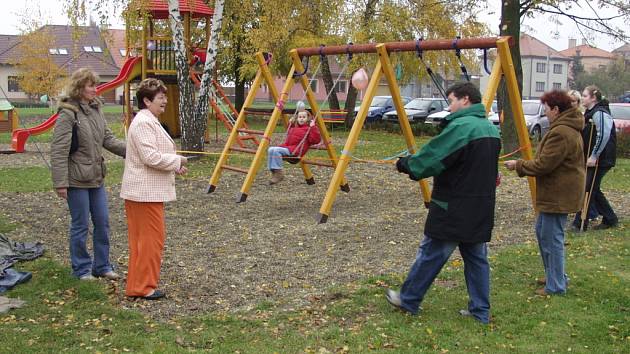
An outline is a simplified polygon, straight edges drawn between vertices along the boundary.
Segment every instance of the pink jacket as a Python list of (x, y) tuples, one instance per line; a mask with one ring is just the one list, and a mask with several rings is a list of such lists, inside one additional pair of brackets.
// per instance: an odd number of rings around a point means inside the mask
[(175, 171), (180, 168), (182, 158), (176, 154), (176, 145), (155, 116), (148, 109), (143, 109), (136, 115), (131, 124), (128, 132), (125, 165), (120, 196), (124, 199), (140, 202), (164, 202), (176, 200), (175, 183)]
[[(321, 140), (321, 136), (317, 126), (310, 127), (310, 132), (308, 123), (303, 125), (295, 125), (290, 127), (284, 143), (279, 146), (288, 148), (292, 155), (300, 157), (304, 156), (311, 146), (318, 144)], [(307, 133), (309, 133), (301, 147), (299, 146)]]

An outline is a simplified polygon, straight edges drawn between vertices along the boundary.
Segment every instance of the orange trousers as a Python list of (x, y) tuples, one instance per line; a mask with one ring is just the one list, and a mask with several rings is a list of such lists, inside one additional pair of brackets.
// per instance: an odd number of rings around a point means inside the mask
[(160, 202), (137, 202), (125, 199), (125, 206), (128, 228), (128, 236), (129, 256), (126, 292), (126, 296), (146, 296), (157, 288), (160, 276), (162, 253), (164, 247), (165, 233), (164, 204)]

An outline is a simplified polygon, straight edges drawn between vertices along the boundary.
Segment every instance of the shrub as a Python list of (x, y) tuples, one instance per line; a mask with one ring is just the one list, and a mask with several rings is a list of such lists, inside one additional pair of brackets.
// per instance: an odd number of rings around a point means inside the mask
[(630, 134), (626, 133), (627, 134), (617, 134), (617, 157), (621, 157), (630, 158)]

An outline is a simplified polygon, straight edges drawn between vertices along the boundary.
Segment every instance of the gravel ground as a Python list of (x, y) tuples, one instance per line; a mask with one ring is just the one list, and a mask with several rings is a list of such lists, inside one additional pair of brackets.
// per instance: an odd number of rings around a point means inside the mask
[[(422, 205), (418, 186), (403, 175), (396, 173), (391, 166), (360, 164), (353, 164), (347, 173), (351, 193), (339, 193), (328, 223), (319, 225), (315, 221), (333, 171), (325, 168), (313, 168), (317, 184), (310, 186), (305, 184), (300, 169), (292, 166), (286, 170), (287, 178), (282, 184), (267, 186), (267, 172), (259, 174), (246, 203), (236, 204), (235, 200), (243, 180), (243, 175), (224, 172), (215, 194), (204, 194), (207, 178), (177, 179), (178, 200), (166, 205), (167, 234), (160, 286), (169, 296), (164, 302), (131, 301), (123, 296), (124, 280), (112, 285), (114, 299), (124, 308), (137, 308), (154, 318), (165, 319), (194, 314), (249, 309), (264, 301), (271, 301), (283, 308), (297, 308), (307, 304), (310, 297), (320, 296), (332, 286), (346, 284), (366, 277), (406, 272), (414, 258), (422, 232), (427, 210)], [(69, 221), (67, 206), (51, 192), (36, 193), (0, 193), (0, 207), (9, 219), (24, 226), (8, 235), (13, 241), (43, 241), (50, 256), (68, 265), (67, 229)], [(495, 227), (490, 248), (492, 252), (506, 245), (533, 240), (533, 217), (526, 180), (510, 174), (503, 176), (502, 185), (498, 188)], [(119, 185), (107, 186), (110, 201), (111, 261), (122, 274), (126, 272), (128, 253), (123, 201), (119, 197)], [(0, 155), (0, 166), (43, 165), (42, 159), (31, 145), (26, 154)], [(627, 215), (630, 205), (628, 193), (608, 193), (611, 202), (620, 215)], [(47, 144), (39, 144), (42, 150), (48, 150)]]

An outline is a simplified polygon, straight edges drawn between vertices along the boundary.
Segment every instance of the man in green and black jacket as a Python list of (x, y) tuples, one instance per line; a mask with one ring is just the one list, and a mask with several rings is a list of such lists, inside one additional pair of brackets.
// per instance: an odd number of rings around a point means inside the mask
[(428, 143), (416, 154), (402, 158), (397, 163), (398, 171), (409, 175), (412, 181), (434, 176), (433, 191), (424, 230), (424, 236), (415, 261), (400, 291), (387, 290), (387, 299), (391, 304), (413, 314), (417, 313), (424, 295), (456, 247), (460, 249), (465, 265), (465, 276), (470, 300), (467, 309), (459, 312), (464, 315), (470, 315), (484, 324), (489, 322), (489, 267), (486, 244), (490, 241), (494, 220), (495, 195), (498, 170), (498, 159), (501, 146), (499, 132), (486, 117), (485, 107), (481, 103), (481, 93), (472, 83), (458, 83), (447, 90), (451, 114), (444, 119), (442, 132)]

